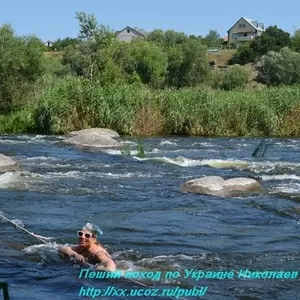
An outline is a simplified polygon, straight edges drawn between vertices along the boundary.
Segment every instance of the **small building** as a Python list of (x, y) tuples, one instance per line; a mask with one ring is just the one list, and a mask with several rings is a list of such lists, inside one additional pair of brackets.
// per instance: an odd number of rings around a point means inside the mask
[(146, 37), (147, 36), (147, 32), (142, 29), (135, 27), (126, 26), (125, 28), (121, 30), (116, 32), (116, 36), (118, 40), (128, 42), (132, 41), (133, 39), (142, 38), (142, 39)]
[(52, 47), (55, 42), (55, 41), (48, 40), (43, 44), (49, 48)]
[(234, 45), (236, 46), (241, 43), (249, 41), (262, 34), (264, 30), (264, 25), (263, 23), (259, 23), (256, 21), (251, 20), (244, 17), (241, 17), (228, 31), (228, 44), (229, 46)]

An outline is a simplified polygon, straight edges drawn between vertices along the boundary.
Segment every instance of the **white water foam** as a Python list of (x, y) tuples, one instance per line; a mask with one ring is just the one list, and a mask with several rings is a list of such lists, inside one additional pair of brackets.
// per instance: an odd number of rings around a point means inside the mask
[(107, 149), (108, 150), (103, 150), (107, 153), (113, 155), (121, 155), (122, 154), (121, 150)]
[(253, 146), (250, 144), (244, 143), (242, 144), (236, 144), (237, 147), (246, 147), (247, 148)]
[(168, 140), (164, 140), (166, 141), (162, 141), (161, 140), (160, 145), (177, 145), (177, 143), (176, 142), (172, 142)]
[(216, 146), (212, 143), (208, 142), (196, 142), (191, 145), (193, 146), (198, 146), (196, 145), (207, 147), (214, 147)]
[[(24, 165), (40, 167), (43, 167), (51, 169), (60, 168), (68, 168), (73, 167), (69, 164), (62, 164), (50, 162), (41, 162), (43, 163), (35, 162), (31, 162), (29, 163)], [(76, 168), (83, 168), (83, 166), (76, 166)]]
[(0, 138), (0, 143), (3, 144), (24, 144), (29, 142), (25, 140), (21, 141), (23, 140), (20, 141), (18, 140), (2, 139)]
[(58, 247), (59, 245), (54, 242), (53, 243), (41, 244), (34, 245), (24, 248), (23, 251), (24, 252), (28, 254), (38, 254), (42, 259), (41, 263), (45, 263), (52, 264), (56, 262), (60, 262), (61, 261), (61, 257), (59, 256)]
[(163, 177), (160, 175), (147, 174), (139, 173), (127, 173), (123, 174), (113, 173), (98, 173), (96, 174), (100, 177), (104, 177), (104, 178), (108, 177), (119, 178), (138, 177), (144, 177), (148, 178), (157, 177)]
[[(51, 242), (53, 243), (49, 243), (45, 244), (46, 243), (41, 244), (37, 244), (24, 248), (23, 251), (29, 254), (45, 252), (57, 252), (58, 247), (59, 245), (55, 242)], [(53, 238), (48, 237), (51, 239)]]
[(150, 154), (153, 153), (160, 153), (163, 151), (158, 149), (159, 148), (154, 148), (152, 151), (146, 152)]
[(190, 256), (183, 254), (180, 254), (176, 255), (162, 255), (156, 256), (152, 258), (148, 258), (145, 260), (155, 262), (159, 261), (172, 260), (194, 260), (198, 258), (198, 256)]
[(261, 178), (263, 181), (278, 180), (300, 180), (300, 176), (295, 175), (291, 174), (282, 174), (278, 175), (265, 175), (261, 176)]
[[(123, 150), (108, 149), (104, 149), (103, 151), (109, 154), (114, 155), (122, 155), (126, 156), (127, 150), (124, 150), (124, 153)], [(128, 151), (131, 157), (132, 154), (133, 156), (138, 154), (138, 151), (137, 150), (133, 150), (129, 149)]]
[(277, 162), (265, 161), (263, 162), (255, 162), (251, 163), (250, 168), (250, 170), (256, 173), (265, 172), (270, 172), (274, 170), (282, 168), (287, 170), (293, 172), (296, 170), (300, 170), (300, 163), (295, 163), (280, 161), (282, 162)]
[(55, 161), (59, 160), (58, 158), (50, 156), (38, 156), (36, 157), (28, 157), (25, 159), (30, 161), (33, 160), (57, 160)]
[[(0, 136), (0, 143), (7, 144), (21, 144), (33, 142), (34, 143), (44, 143), (45, 141), (46, 135), (38, 135), (34, 136), (18, 135), (20, 136), (16, 136), (16, 139), (12, 139), (8, 138), (9, 139), (1, 138)], [(53, 143), (53, 141), (49, 141), (47, 142)], [(9, 136), (8, 134), (7, 136)]]
[(23, 228), (24, 226), (25, 228), (24, 222), (23, 224), (22, 220), (18, 219), (9, 220), (11, 221), (11, 222)]
[(292, 196), (299, 196), (300, 194), (300, 183), (289, 183), (285, 184), (282, 184), (276, 187), (271, 193), (277, 193), (292, 194)]
[(211, 167), (218, 168), (233, 168), (244, 169), (249, 167), (249, 163), (245, 161), (235, 160), (228, 160), (214, 159), (206, 160), (208, 159), (202, 160), (191, 159), (181, 156), (175, 158), (162, 157), (144, 158), (135, 157), (135, 159), (142, 161), (147, 160), (152, 160), (161, 161), (166, 163), (173, 164), (183, 167), (204, 166), (206, 165)]
[(123, 144), (127, 145), (125, 144), (129, 145), (133, 145), (135, 146), (138, 144), (136, 142), (125, 140), (127, 141), (123, 141), (119, 142), (123, 145)]
[(82, 174), (84, 173), (77, 171), (71, 171), (67, 172), (48, 172), (45, 174), (34, 173), (30, 173), (30, 176), (34, 178), (38, 177), (46, 179), (59, 178), (66, 178), (64, 177), (73, 178), (77, 178), (82, 177)]
[(38, 140), (43, 139), (47, 137), (46, 135), (37, 135), (34, 137), (29, 137), (29, 139), (36, 140)]
[(299, 149), (299, 140), (297, 141), (288, 141), (291, 142), (297, 143), (296, 142), (298, 143), (293, 145), (287, 144), (286, 140), (285, 142), (277, 142), (273, 144), (274, 147), (285, 148)]
[(47, 179), (64, 178), (85, 178), (91, 176), (99, 178), (132, 178), (136, 177), (147, 178), (157, 177), (161, 177), (163, 176), (158, 174), (154, 175), (149, 173), (142, 173), (138, 172), (134, 173), (133, 172), (123, 173), (117, 173), (107, 172), (109, 173), (101, 172), (84, 172), (74, 171), (71, 171), (67, 172), (47, 172), (46, 174), (32, 173), (27, 173), (26, 177), (39, 178)]
[(0, 175), (0, 188), (5, 188), (9, 187), (15, 183), (19, 181), (20, 181), (20, 172), (7, 172)]

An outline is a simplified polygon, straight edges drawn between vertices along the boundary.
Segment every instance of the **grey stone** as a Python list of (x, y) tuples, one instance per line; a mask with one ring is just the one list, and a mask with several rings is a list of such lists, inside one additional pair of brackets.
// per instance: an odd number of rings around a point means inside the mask
[(90, 134), (94, 134), (103, 136), (107, 137), (114, 138), (120, 137), (120, 135), (116, 132), (110, 129), (104, 128), (88, 128), (90, 129), (85, 129), (77, 131), (73, 131), (69, 133), (69, 134), (73, 136), (75, 135)]
[(9, 157), (6, 156), (2, 154), (0, 154), (0, 171), (3, 172), (10, 171), (14, 171), (18, 169), (18, 164), (14, 160)]
[(65, 139), (64, 142), (69, 144), (73, 144), (79, 146), (86, 147), (105, 148), (116, 147), (120, 147), (121, 145), (120, 143), (112, 138), (95, 134), (82, 134), (84, 135), (79, 134)]
[(120, 137), (118, 133), (112, 130), (104, 128), (91, 128), (89, 129), (85, 129), (77, 131), (74, 131), (69, 134), (65, 136), (63, 142), (65, 143), (72, 144), (78, 146), (84, 147), (103, 148), (121, 147), (121, 144), (116, 140), (114, 138)]
[(219, 176), (209, 176), (202, 178), (191, 180), (183, 184), (182, 189), (186, 192), (196, 193), (200, 194), (217, 196), (222, 197), (238, 197), (250, 195), (255, 194), (259, 194), (263, 192), (263, 189), (259, 183), (254, 179), (241, 177), (233, 178), (226, 180)]

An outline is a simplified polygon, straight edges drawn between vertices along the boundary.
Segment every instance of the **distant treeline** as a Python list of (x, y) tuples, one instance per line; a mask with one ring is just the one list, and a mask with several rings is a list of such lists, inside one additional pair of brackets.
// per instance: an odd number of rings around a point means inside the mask
[[(106, 127), (116, 130), (121, 134), (140, 135), (173, 134), (216, 136), (267, 135), (299, 135), (300, 131), (298, 117), (300, 108), (299, 97), (300, 70), (299, 35), (297, 31), (293, 37), (274, 26), (269, 28), (252, 42), (239, 47), (231, 61), (234, 65), (223, 70), (211, 68), (208, 61), (207, 48), (221, 42), (219, 35), (213, 30), (205, 37), (188, 36), (180, 32), (156, 30), (148, 34), (146, 39), (138, 39), (131, 42), (121, 42), (117, 40), (114, 32), (108, 27), (98, 24), (94, 16), (82, 12), (76, 14), (80, 29), (78, 37), (59, 40), (52, 47), (63, 52), (60, 56), (45, 56), (45, 44), (36, 36), (17, 36), (10, 25), (0, 26), (0, 132), (26, 132), (61, 133), (88, 127)], [(264, 84), (259, 90), (251, 89), (249, 83), (252, 79)], [(242, 65), (250, 62), (254, 65), (250, 68)]]

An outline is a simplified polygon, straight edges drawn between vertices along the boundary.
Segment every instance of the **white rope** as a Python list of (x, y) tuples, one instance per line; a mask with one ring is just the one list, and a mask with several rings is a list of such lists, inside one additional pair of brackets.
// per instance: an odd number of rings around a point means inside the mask
[(12, 220), (10, 220), (4, 216), (4, 215), (0, 213), (0, 217), (1, 217), (5, 220), (9, 222), (18, 228), (22, 230), (28, 234), (36, 238), (46, 244), (48, 244), (48, 242), (44, 239), (53, 239), (51, 238), (46, 238), (42, 236), (34, 234), (34, 233), (29, 231), (22, 227)]

